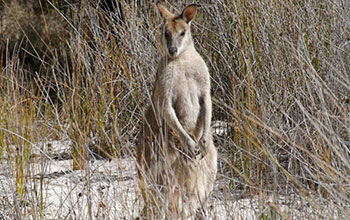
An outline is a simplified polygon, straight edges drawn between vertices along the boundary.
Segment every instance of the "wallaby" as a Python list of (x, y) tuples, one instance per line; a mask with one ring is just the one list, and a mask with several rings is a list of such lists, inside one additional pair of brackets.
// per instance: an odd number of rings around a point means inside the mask
[[(213, 143), (210, 125), (211, 125), (212, 107), (210, 92), (210, 78), (207, 66), (202, 58), (195, 49), (191, 34), (190, 26), (197, 9), (195, 4), (187, 6), (180, 15), (175, 15), (170, 12), (162, 5), (157, 2), (157, 7), (164, 21), (161, 31), (161, 40), (164, 54), (159, 63), (153, 91), (151, 105), (146, 111), (141, 131), (139, 135), (136, 152), (141, 188), (145, 201), (151, 199), (158, 211), (163, 209), (163, 216), (172, 219), (189, 217), (194, 214), (205, 201), (212, 189), (217, 171), (217, 152)], [(146, 197), (147, 191), (150, 196)]]

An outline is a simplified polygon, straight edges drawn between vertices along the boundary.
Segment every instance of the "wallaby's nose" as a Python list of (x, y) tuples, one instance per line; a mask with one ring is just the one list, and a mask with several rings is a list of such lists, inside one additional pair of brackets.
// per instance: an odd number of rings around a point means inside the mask
[(174, 56), (177, 52), (177, 48), (173, 46), (168, 49), (169, 50), (169, 54), (172, 56)]

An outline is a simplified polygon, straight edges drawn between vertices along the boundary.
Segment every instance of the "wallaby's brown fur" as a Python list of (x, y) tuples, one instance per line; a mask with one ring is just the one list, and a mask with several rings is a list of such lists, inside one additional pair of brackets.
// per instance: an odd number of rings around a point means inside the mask
[(180, 15), (176, 16), (171, 13), (162, 4), (156, 4), (164, 20), (164, 24), (162, 28), (162, 43), (165, 54), (159, 63), (152, 96), (152, 103), (145, 113), (145, 117), (137, 144), (137, 160), (143, 191), (149, 191), (148, 199), (153, 201), (158, 210), (163, 210), (164, 215), (171, 218), (182, 218), (190, 216), (205, 202), (213, 186), (217, 170), (217, 153), (213, 142), (210, 128), (212, 109), (210, 90), (210, 79), (208, 69), (205, 63), (194, 47), (190, 29), (191, 22), (196, 12), (196, 5), (190, 5), (185, 8)]

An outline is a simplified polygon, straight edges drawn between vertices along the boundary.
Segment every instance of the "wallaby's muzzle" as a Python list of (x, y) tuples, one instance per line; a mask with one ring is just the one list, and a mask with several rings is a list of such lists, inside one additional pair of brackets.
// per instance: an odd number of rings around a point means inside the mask
[(175, 56), (177, 52), (177, 48), (173, 46), (172, 46), (168, 48), (169, 55), (173, 57), (174, 56)]

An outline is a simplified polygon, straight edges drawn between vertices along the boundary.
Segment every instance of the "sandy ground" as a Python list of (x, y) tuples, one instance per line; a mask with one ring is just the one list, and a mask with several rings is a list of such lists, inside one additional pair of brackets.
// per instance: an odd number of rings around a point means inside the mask
[[(16, 180), (13, 174), (15, 167), (13, 160), (9, 160), (4, 153), (0, 166), (0, 219), (40, 219), (40, 215), (45, 219), (132, 219), (138, 216), (138, 212), (142, 204), (142, 199), (138, 192), (137, 177), (134, 158), (116, 159), (111, 161), (105, 160), (90, 160), (85, 170), (73, 171), (70, 153), (70, 141), (54, 141), (49, 143), (39, 143), (31, 149), (31, 162), (26, 164), (23, 193), (23, 197), (21, 200), (16, 187)], [(212, 193), (206, 205), (206, 219), (226, 219), (249, 220), (260, 219), (272, 210), (265, 198), (240, 198), (238, 192), (235, 196), (224, 190), (223, 178), (219, 175)], [(298, 215), (294, 219), (304, 219), (305, 215)], [(288, 214), (287, 206), (279, 206), (284, 208)]]

